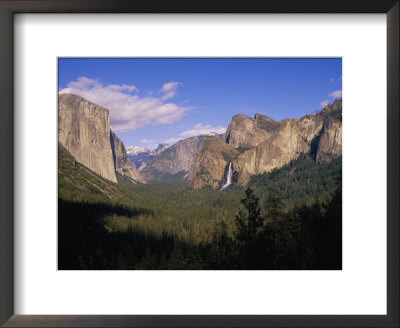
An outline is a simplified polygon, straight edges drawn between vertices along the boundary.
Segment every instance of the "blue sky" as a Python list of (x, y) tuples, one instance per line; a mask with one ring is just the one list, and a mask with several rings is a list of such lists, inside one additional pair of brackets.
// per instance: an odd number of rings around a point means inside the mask
[(342, 83), (342, 62), (340, 58), (296, 59), (252, 58), (247, 59), (235, 58), (215, 59), (181, 58), (170, 59), (128, 58), (59, 58), (59, 91), (75, 93), (109, 109), (111, 126), (127, 147), (133, 145), (154, 148), (159, 143), (173, 143), (180, 139), (213, 131), (221, 133), (227, 128), (233, 115), (241, 113), (253, 117), (255, 113), (260, 113), (277, 120), (300, 117), (312, 112), (341, 97)]

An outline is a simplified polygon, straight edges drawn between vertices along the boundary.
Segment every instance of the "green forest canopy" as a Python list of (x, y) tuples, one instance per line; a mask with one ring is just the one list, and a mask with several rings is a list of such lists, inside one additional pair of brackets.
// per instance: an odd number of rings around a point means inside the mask
[[(249, 184), (252, 194), (256, 198), (263, 224), (259, 228), (259, 234), (251, 247), (238, 238), (238, 216), (242, 215), (242, 220), (247, 221), (245, 203), (241, 200), (248, 196), (245, 187), (235, 185), (223, 192), (211, 189), (194, 190), (188, 185), (135, 185), (118, 175), (119, 185), (109, 182), (75, 161), (66, 150), (60, 147), (59, 156), (59, 261), (60, 269), (255, 269), (259, 268), (282, 269), (334, 267), (341, 267), (341, 255), (338, 261), (338, 239), (341, 234), (341, 201), (337, 200), (341, 174), (341, 156), (328, 163), (317, 163), (307, 155), (303, 155), (281, 168), (252, 178)], [(278, 191), (282, 203), (273, 226), (268, 220), (268, 205), (272, 190)], [(323, 244), (329, 239), (336, 250), (334, 255), (329, 255), (329, 247)], [(279, 234), (279, 256), (271, 241), (277, 242)], [(336, 224), (332, 227), (326, 224), (328, 216)], [(331, 207), (336, 198), (335, 218)], [(317, 249), (325, 251), (323, 261)], [(321, 241), (321, 235), (330, 236)]]

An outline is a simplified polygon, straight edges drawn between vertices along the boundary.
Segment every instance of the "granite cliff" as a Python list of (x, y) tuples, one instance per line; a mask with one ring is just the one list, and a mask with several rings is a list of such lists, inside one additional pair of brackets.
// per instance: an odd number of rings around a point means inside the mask
[(325, 162), (341, 155), (342, 147), (342, 123), (341, 119), (342, 107), (342, 100), (337, 100), (332, 104), (328, 105), (320, 112), (314, 115), (307, 115), (298, 119), (286, 119), (279, 122), (258, 113), (253, 119), (243, 115), (235, 115), (225, 134), (224, 140), (213, 138), (208, 138), (197, 155), (193, 172), (193, 187), (197, 189), (209, 186), (216, 188), (220, 187), (229, 163), (232, 161), (234, 181), (242, 185), (248, 184), (251, 175), (261, 174), (283, 166), (303, 153), (309, 153), (318, 162)]
[(72, 94), (60, 94), (59, 99), (58, 132), (59, 141), (77, 161), (110, 181), (117, 182), (110, 140), (110, 130), (109, 113), (107, 109), (98, 105), (94, 104), (79, 96)]
[(195, 189), (207, 186), (219, 189), (225, 181), (230, 162), (233, 182), (243, 185), (247, 184), (251, 176), (261, 174), (283, 166), (303, 153), (309, 153), (316, 162), (328, 162), (342, 153), (342, 99), (337, 100), (318, 113), (295, 119), (285, 119), (279, 122), (258, 113), (252, 118), (242, 115), (234, 115), (225, 135), (202, 135), (182, 140), (167, 148), (162, 146), (159, 153), (154, 153), (152, 159), (146, 157), (146, 161), (140, 174), (130, 159), (122, 142), (110, 129), (109, 114), (107, 109), (92, 103), (81, 97), (73, 94), (60, 94), (59, 99), (59, 122), (58, 127), (59, 141), (77, 161), (101, 176), (113, 182), (117, 182), (117, 173), (129, 178), (132, 182), (139, 183), (151, 182), (156, 183), (191, 183)]
[(92, 103), (85, 99), (75, 94), (60, 94), (59, 99), (58, 122), (58, 140), (75, 159), (77, 161), (101, 176), (113, 182), (117, 182), (116, 171), (138, 182), (145, 182), (128, 158), (123, 144), (110, 129), (109, 112), (106, 108)]

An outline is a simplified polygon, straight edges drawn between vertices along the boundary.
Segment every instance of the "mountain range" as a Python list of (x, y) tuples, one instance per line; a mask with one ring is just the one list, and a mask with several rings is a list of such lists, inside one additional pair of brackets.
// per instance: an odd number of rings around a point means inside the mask
[(209, 186), (216, 189), (226, 182), (228, 170), (231, 174), (232, 182), (245, 186), (252, 176), (261, 174), (283, 166), (303, 153), (310, 154), (315, 162), (328, 162), (342, 154), (342, 102), (340, 98), (319, 112), (296, 119), (285, 119), (279, 122), (261, 114), (257, 114), (252, 118), (240, 114), (233, 117), (225, 134), (202, 135), (181, 140), (171, 146), (162, 143), (155, 150), (134, 146), (126, 147), (110, 128), (109, 113), (107, 109), (74, 94), (59, 94), (58, 141), (76, 161), (108, 180), (117, 183), (119, 174), (133, 183), (189, 183), (195, 190)]
[(342, 155), (342, 103), (341, 99), (329, 105), (315, 115), (307, 115), (298, 119), (285, 119), (279, 122), (258, 113), (252, 118), (242, 115), (234, 115), (223, 139), (211, 138), (206, 139), (202, 148), (197, 155), (192, 180), (193, 187), (197, 189), (207, 186), (218, 188), (223, 180), (229, 164), (232, 163), (234, 181), (242, 185), (246, 185), (252, 175), (258, 175), (283, 166), (303, 153), (310, 154), (316, 162), (327, 162), (334, 158)]
[(136, 146), (132, 146), (126, 147), (126, 150), (128, 157), (135, 166), (139, 171), (144, 168), (147, 163), (157, 155), (165, 150), (170, 146), (167, 144), (159, 144), (157, 148), (153, 150), (144, 147)]

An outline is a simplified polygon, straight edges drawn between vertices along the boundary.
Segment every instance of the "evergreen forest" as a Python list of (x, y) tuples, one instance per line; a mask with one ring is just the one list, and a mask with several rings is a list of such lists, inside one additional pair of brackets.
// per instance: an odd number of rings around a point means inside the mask
[(207, 188), (196, 191), (186, 184), (135, 184), (118, 174), (118, 184), (106, 180), (74, 160), (65, 148), (59, 145), (58, 162), (58, 241), (58, 268), (64, 270), (252, 270), (340, 270), (342, 266), (342, 187), (341, 178), (342, 158), (338, 157), (328, 163), (316, 163), (310, 155), (303, 154), (283, 167), (261, 175), (253, 176), (247, 186), (232, 185), (224, 191)]

